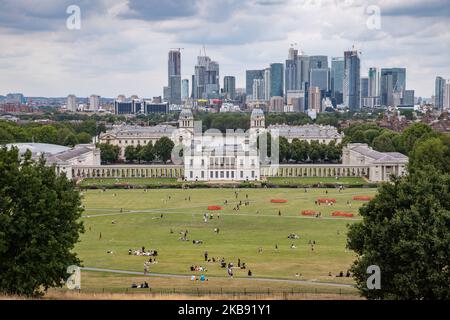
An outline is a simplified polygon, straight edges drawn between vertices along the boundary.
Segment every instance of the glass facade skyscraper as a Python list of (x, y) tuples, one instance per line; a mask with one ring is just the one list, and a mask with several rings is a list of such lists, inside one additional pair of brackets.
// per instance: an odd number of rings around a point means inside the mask
[(344, 57), (331, 57), (331, 65), (330, 84), (331, 88), (332, 96), (335, 100), (336, 104), (341, 104), (343, 101), (343, 91), (344, 69)]
[(227, 99), (234, 100), (236, 96), (236, 78), (233, 76), (225, 76), (224, 79), (224, 85), (223, 90), (225, 95)]
[(434, 108), (437, 109), (442, 110), (444, 105), (444, 94), (446, 82), (444, 78), (439, 76), (437, 76), (435, 82), (435, 95)]
[(380, 74), (380, 99), (381, 105), (386, 106), (394, 106), (394, 95), (401, 95), (406, 88), (406, 68), (382, 68)]
[(361, 106), (360, 102), (360, 59), (358, 56), (358, 52), (353, 50), (354, 51), (344, 51), (344, 71), (343, 92), (344, 104), (352, 111), (359, 111)]
[(172, 104), (181, 104), (181, 52), (178, 50), (170, 50), (168, 57), (168, 85), (167, 100)]
[(281, 63), (272, 63), (270, 66), (270, 97), (278, 96), (283, 97), (284, 95), (284, 65)]
[(252, 96), (253, 94), (253, 87), (254, 79), (264, 79), (264, 70), (246, 70), (246, 95), (248, 96)]

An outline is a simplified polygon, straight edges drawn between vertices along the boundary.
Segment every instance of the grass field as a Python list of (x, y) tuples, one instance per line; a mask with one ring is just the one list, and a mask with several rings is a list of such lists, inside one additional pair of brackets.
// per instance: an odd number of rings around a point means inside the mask
[[(199, 189), (183, 190), (179, 189), (131, 190), (88, 190), (83, 193), (86, 211), (83, 216), (86, 231), (75, 249), (83, 261), (82, 266), (143, 272), (143, 264), (149, 257), (128, 255), (128, 249), (138, 250), (142, 247), (158, 250), (157, 264), (150, 265), (150, 273), (180, 275), (205, 274), (209, 279), (207, 286), (216, 290), (240, 291), (245, 286), (258, 285), (239, 278), (248, 278), (247, 271), (251, 270), (254, 277), (352, 284), (352, 278), (335, 278), (340, 271), (346, 272), (354, 259), (354, 254), (345, 249), (347, 224), (360, 220), (358, 216), (354, 218), (331, 218), (332, 211), (340, 210), (356, 214), (363, 203), (352, 201), (352, 195), (375, 195), (376, 189), (349, 188), (340, 192), (336, 189), (308, 189), (306, 193), (303, 189), (278, 189)], [(83, 272), (83, 287), (92, 289), (101, 288), (109, 292), (130, 286), (131, 275), (101, 275), (97, 272)], [(153, 288), (185, 288), (197, 285), (188, 279), (164, 277), (148, 279)], [(226, 269), (221, 268), (218, 262), (204, 262), (204, 251), (209, 252), (209, 258), (225, 258), (226, 262), (233, 262), (236, 267), (238, 259), (247, 264), (247, 270), (234, 269), (234, 279), (226, 279)], [(215, 216), (204, 223), (203, 216), (209, 205), (220, 205), (224, 210), (211, 212)], [(320, 197), (335, 198), (338, 202), (332, 206), (315, 204), (315, 200)], [(297, 287), (291, 283), (267, 282), (266, 287), (273, 289)], [(301, 210), (315, 210), (322, 213), (322, 218), (300, 216)], [(190, 272), (190, 265), (206, 266), (207, 272)], [(247, 200), (251, 203), (237, 211), (233, 210), (237, 202)], [(180, 241), (180, 232), (188, 229), (188, 237), (191, 241)], [(288, 203), (280, 204), (270, 203), (270, 199), (287, 199)], [(286, 238), (291, 232), (300, 235), (300, 239), (294, 240)], [(204, 244), (194, 245), (191, 240), (202, 240)], [(310, 239), (317, 243), (312, 251), (309, 243)], [(214, 228), (219, 228), (219, 234), (214, 233)], [(292, 250), (291, 243), (298, 247)]]
[(305, 185), (328, 184), (332, 184), (353, 185), (360, 185), (367, 184), (366, 180), (360, 177), (340, 177), (338, 179), (331, 177), (270, 177), (268, 179), (268, 183), (280, 185)]

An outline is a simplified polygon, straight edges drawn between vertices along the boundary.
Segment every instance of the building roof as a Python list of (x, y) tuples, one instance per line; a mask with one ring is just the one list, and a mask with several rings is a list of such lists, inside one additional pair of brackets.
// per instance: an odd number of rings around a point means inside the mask
[(374, 150), (366, 144), (349, 144), (348, 147), (353, 151), (357, 152), (362, 155), (367, 157), (373, 159), (372, 163), (408, 163), (408, 157), (400, 153), (396, 152), (381, 152)]
[(42, 154), (48, 155), (52, 155), (69, 150), (71, 149), (68, 147), (58, 145), (41, 143), (11, 143), (13, 144), (8, 144), (5, 146), (9, 149), (14, 146), (18, 148), (21, 155), (23, 154), (28, 150), (30, 150), (33, 156), (36, 157), (40, 156)]
[(100, 139), (102, 139), (108, 136), (113, 136), (117, 138), (122, 138), (144, 136), (170, 136), (177, 128), (173, 126), (169, 125), (160, 125), (144, 127), (140, 126), (136, 126), (126, 125), (127, 126), (114, 127), (110, 130), (105, 133), (101, 134)]
[(262, 117), (264, 117), (264, 113), (262, 109), (258, 108), (253, 108), (251, 115), (251, 118)]
[(328, 138), (342, 138), (344, 134), (340, 134), (336, 128), (332, 126), (328, 125), (327, 126), (311, 124), (299, 126), (291, 126), (282, 124), (284, 125), (270, 125), (268, 128), (269, 131), (278, 130), (280, 136), (296, 138), (316, 138), (321, 139)]

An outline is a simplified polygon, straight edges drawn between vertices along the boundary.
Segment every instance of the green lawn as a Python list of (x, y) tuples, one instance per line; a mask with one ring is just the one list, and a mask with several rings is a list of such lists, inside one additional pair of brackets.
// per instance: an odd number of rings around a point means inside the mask
[(181, 182), (178, 182), (176, 178), (126, 178), (122, 179), (108, 178), (88, 178), (83, 180), (80, 184), (81, 187), (98, 186), (111, 186), (116, 185), (127, 184), (137, 186), (151, 186), (166, 185), (164, 186), (171, 185), (181, 185)]
[(340, 177), (337, 179), (333, 177), (272, 177), (268, 179), (268, 183), (272, 184), (283, 185), (313, 185), (321, 183), (324, 184), (332, 184), (353, 185), (358, 185), (367, 184), (366, 180), (360, 177)]
[[(233, 189), (198, 189), (186, 190), (176, 189), (132, 190), (90, 190), (83, 192), (86, 211), (83, 217), (86, 231), (75, 249), (83, 261), (83, 266), (139, 271), (143, 271), (143, 264), (149, 257), (128, 256), (128, 249), (138, 249), (144, 246), (148, 249), (155, 249), (159, 251), (158, 262), (150, 267), (150, 272), (191, 275), (190, 265), (200, 265), (208, 268), (206, 274), (212, 278), (226, 276), (226, 270), (221, 268), (218, 263), (204, 262), (204, 252), (208, 251), (209, 257), (222, 258), (237, 264), (238, 258), (248, 266), (255, 277), (313, 280), (319, 281), (352, 283), (351, 278), (334, 278), (335, 274), (348, 269), (354, 259), (354, 254), (345, 249), (347, 224), (357, 222), (359, 218), (331, 218), (332, 211), (340, 210), (356, 214), (363, 203), (351, 200), (353, 195), (375, 195), (376, 189), (351, 188), (340, 192), (336, 189), (309, 189), (307, 193), (302, 189), (278, 189), (236, 189), (238, 196), (237, 200)], [(222, 205), (224, 210), (214, 212), (214, 218), (205, 223), (202, 218), (209, 205)], [(320, 197), (335, 198), (338, 202), (332, 206), (323, 205), (319, 206), (313, 202)], [(188, 239), (203, 240), (202, 246), (179, 240), (180, 232), (188, 229)], [(303, 210), (315, 210), (322, 213), (322, 218), (303, 217), (299, 214)], [(249, 206), (242, 205), (239, 211), (232, 210), (238, 200), (246, 201), (248, 194)], [(247, 277), (247, 270), (235, 270), (235, 277)], [(288, 199), (286, 204), (272, 204), (269, 199)], [(294, 240), (286, 238), (291, 232), (300, 235), (300, 239)], [(310, 247), (309, 240), (317, 241), (313, 252)], [(235, 281), (229, 285), (240, 288), (239, 282)], [(219, 235), (214, 232), (214, 228), (220, 228)], [(295, 244), (298, 248), (290, 249), (291, 244)], [(301, 278), (295, 277), (295, 273), (301, 274)], [(260, 246), (264, 252), (257, 253)], [(109, 287), (104, 283), (98, 286)], [(223, 205), (226, 198), (228, 205)], [(113, 251), (113, 255), (106, 252)]]

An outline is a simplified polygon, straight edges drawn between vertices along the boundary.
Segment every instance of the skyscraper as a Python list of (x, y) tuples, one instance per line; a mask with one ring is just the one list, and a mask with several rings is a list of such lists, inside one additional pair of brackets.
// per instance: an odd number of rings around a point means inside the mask
[(270, 68), (267, 68), (263, 70), (264, 72), (264, 87), (265, 85), (264, 92), (264, 100), (269, 101), (270, 99)]
[(89, 110), (92, 111), (98, 111), (100, 107), (100, 96), (98, 95), (91, 95), (89, 99)]
[(328, 85), (329, 81), (328, 79), (329, 77), (329, 73), (328, 68), (319, 68), (315, 69), (311, 69), (310, 72), (310, 81), (309, 86), (312, 87), (318, 87), (322, 91), (328, 91), (329, 89)]
[(179, 49), (175, 50), (170, 50), (168, 56), (168, 94), (166, 98), (170, 104), (181, 104), (181, 53)]
[(373, 67), (371, 67), (370, 69), (369, 67), (368, 78), (368, 97), (378, 97), (379, 95), (379, 74), (377, 68)]
[(246, 70), (246, 95), (248, 96), (252, 96), (253, 94), (253, 83), (254, 79), (264, 79), (264, 70)]
[(67, 96), (67, 103), (66, 107), (68, 111), (75, 112), (77, 111), (77, 106), (78, 108), (76, 101), (76, 96), (72, 94)]
[(284, 93), (284, 65), (281, 63), (272, 63), (270, 66), (270, 97), (274, 97), (276, 96), (283, 97)]
[(444, 97), (445, 85), (446, 83), (444, 78), (439, 76), (437, 76), (435, 82), (435, 99), (434, 108), (440, 110), (444, 109), (443, 108), (444, 102)]
[(314, 110), (318, 113), (320, 112), (321, 108), (321, 95), (320, 88), (318, 87), (310, 87), (308, 91), (309, 99), (308, 111), (309, 110)]
[(189, 99), (189, 79), (183, 79), (182, 82), (181, 94), (181, 98), (184, 102), (185, 101)]
[(285, 91), (297, 90), (301, 90), (300, 85), (301, 85), (298, 78), (299, 76), (298, 67), (299, 69), (298, 61), (299, 63), (298, 54), (298, 50), (294, 49), (295, 48), (290, 48), (289, 51), (288, 58), (285, 63)]
[(265, 83), (264, 79), (254, 79), (253, 87), (252, 100), (257, 101), (264, 100), (265, 98), (264, 92), (265, 90)]
[(343, 101), (343, 91), (344, 69), (344, 57), (332, 57), (331, 62), (331, 71), (330, 80), (332, 96), (335, 100), (336, 104), (341, 104)]
[(224, 93), (226, 98), (232, 100), (234, 100), (236, 96), (236, 78), (233, 76), (225, 76), (224, 79)]
[(360, 61), (357, 51), (344, 51), (344, 71), (343, 92), (344, 104), (352, 111), (360, 111)]
[(313, 69), (327, 69), (328, 67), (328, 57), (326, 56), (321, 55), (318, 55), (314, 56), (309, 56), (309, 66), (310, 70)]
[(448, 111), (450, 110), (450, 81), (448, 81), (445, 85), (444, 95), (444, 99), (443, 108)]
[(394, 97), (401, 96), (403, 95), (403, 92), (406, 88), (406, 68), (382, 68), (380, 74), (380, 101), (381, 105), (386, 106), (395, 106), (395, 101)]
[(193, 87), (194, 91), (194, 99), (198, 99), (217, 98), (220, 92), (219, 75), (219, 65), (217, 61), (212, 61), (209, 57), (205, 55), (206, 56), (198, 56), (197, 60), (197, 64), (195, 67), (195, 71)]

